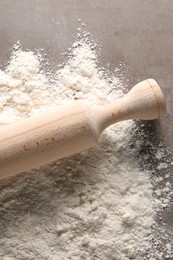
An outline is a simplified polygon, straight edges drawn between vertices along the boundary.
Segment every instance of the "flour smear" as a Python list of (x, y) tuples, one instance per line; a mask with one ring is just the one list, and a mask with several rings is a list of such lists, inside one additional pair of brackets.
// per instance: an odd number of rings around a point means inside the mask
[[(169, 206), (171, 195), (170, 173), (169, 168), (172, 162), (167, 159), (164, 145), (155, 146), (140, 125), (134, 121), (130, 120), (114, 124), (103, 133), (96, 147), (70, 157), (59, 160), (35, 170), (30, 171), (11, 178), (0, 181), (0, 259), (5, 260), (20, 259), (35, 260), (62, 260), (66, 259), (75, 260), (113, 260), (148, 259), (152, 260), (163, 259), (172, 259), (173, 255), (171, 242), (168, 236), (155, 220), (161, 210)], [(16, 45), (8, 65), (4, 71), (0, 71), (0, 125), (7, 124), (44, 111), (53, 106), (64, 103), (70, 100), (85, 99), (95, 104), (106, 104), (122, 96), (125, 90), (122, 76), (119, 69), (115, 69), (115, 75), (111, 75), (99, 67), (98, 63), (97, 46), (86, 39), (75, 42), (72, 46), (70, 56), (66, 64), (60, 67), (54, 75), (44, 68), (44, 59), (40, 53), (31, 51), (24, 51)], [(152, 156), (157, 166), (152, 168), (152, 162), (147, 159), (151, 156), (148, 152), (140, 153), (146, 141), (153, 152)], [(159, 174), (164, 167), (167, 172), (164, 176)]]

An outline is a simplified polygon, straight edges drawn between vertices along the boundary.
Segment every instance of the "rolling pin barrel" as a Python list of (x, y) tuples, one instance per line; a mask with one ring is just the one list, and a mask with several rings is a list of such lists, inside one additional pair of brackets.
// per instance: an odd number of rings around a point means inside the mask
[(164, 115), (166, 110), (165, 100), (161, 90), (156, 81), (152, 79), (143, 81), (134, 86), (128, 94), (112, 103), (102, 106), (89, 105), (84, 101), (74, 101), (67, 105), (55, 107), (55, 108), (40, 115), (35, 116), (4, 126), (0, 127), (0, 179), (28, 170), (32, 168), (36, 168), (47, 163), (81, 151), (94, 146), (97, 142), (100, 135), (103, 130), (110, 125), (123, 120), (134, 119), (139, 119), (150, 120), (158, 118)]

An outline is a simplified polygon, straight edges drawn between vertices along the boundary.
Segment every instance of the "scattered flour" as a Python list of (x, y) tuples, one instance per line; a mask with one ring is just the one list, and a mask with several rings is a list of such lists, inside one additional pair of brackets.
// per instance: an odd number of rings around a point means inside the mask
[[(154, 155), (158, 165), (155, 170), (147, 166), (153, 163), (148, 161), (150, 154), (140, 154), (140, 150), (146, 142), (146, 136), (145, 131), (138, 127), (134, 121), (125, 121), (108, 128), (102, 135), (97, 147), (58, 161), (37, 169), (0, 182), (0, 256), (2, 260), (22, 259), (33, 260), (62, 260), (66, 259), (75, 260), (114, 260), (147, 259), (154, 260), (172, 257), (172, 246), (164, 232), (157, 236), (158, 227), (155, 221), (156, 212), (163, 208), (168, 206), (171, 196), (171, 185), (169, 181), (169, 171), (163, 177), (155, 172), (169, 167), (170, 162), (163, 160), (164, 148), (160, 147), (155, 148)], [(123, 80), (120, 76), (106, 76), (104, 71), (99, 68), (97, 61), (97, 52), (90, 42), (82, 40), (75, 43), (72, 48), (72, 54), (67, 63), (57, 71), (55, 75), (47, 77), (42, 65), (43, 61), (40, 54), (29, 51), (25, 52), (16, 47), (9, 64), (4, 71), (0, 71), (0, 125), (6, 124), (45, 110), (51, 106), (62, 104), (69, 100), (86, 99), (98, 104), (108, 103), (122, 96), (124, 91)], [(164, 239), (164, 250), (160, 253), (159, 248)], [(160, 183), (164, 184), (164, 189), (160, 188)], [(147, 141), (148, 145), (152, 147), (151, 141)]]

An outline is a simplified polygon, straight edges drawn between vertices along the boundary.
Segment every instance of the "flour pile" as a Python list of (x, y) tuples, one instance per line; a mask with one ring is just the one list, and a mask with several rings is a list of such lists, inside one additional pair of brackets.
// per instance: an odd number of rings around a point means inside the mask
[[(164, 192), (158, 188), (154, 196), (155, 183), (163, 181), (165, 177), (156, 177), (152, 182), (149, 176), (151, 172), (145, 165), (140, 166), (139, 152), (145, 140), (145, 135), (138, 134), (138, 141), (134, 141), (133, 135), (138, 132), (135, 121), (125, 121), (112, 126), (103, 133), (97, 147), (73, 156), (52, 163), (40, 168), (0, 182), (0, 255), (3, 260), (21, 259), (60, 260), (68, 259), (73, 260), (98, 260), (163, 259), (163, 256), (172, 257), (171, 245), (167, 239), (167, 245), (163, 252), (158, 252), (161, 241), (154, 236), (155, 212), (161, 205), (168, 206), (171, 194), (171, 189), (168, 172)], [(44, 61), (39, 53), (25, 52), (18, 47), (14, 52), (8, 65), (4, 71), (0, 71), (0, 125), (7, 124), (45, 110), (52, 106), (64, 103), (69, 100), (86, 99), (96, 104), (102, 104), (110, 102), (122, 96), (124, 91), (123, 80), (120, 76), (106, 76), (104, 71), (99, 68), (97, 62), (97, 53), (91, 42), (80, 40), (73, 45), (71, 57), (68, 62), (53, 75), (46, 76), (46, 72), (42, 66)], [(161, 153), (164, 149), (159, 147), (155, 154), (158, 160), (158, 168), (163, 166)], [(166, 168), (170, 162), (165, 162)], [(163, 192), (165, 201), (163, 201)]]

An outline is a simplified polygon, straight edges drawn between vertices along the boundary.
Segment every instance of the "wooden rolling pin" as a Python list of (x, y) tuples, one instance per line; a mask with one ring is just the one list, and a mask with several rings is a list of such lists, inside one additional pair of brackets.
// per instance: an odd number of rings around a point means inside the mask
[(148, 79), (139, 83), (133, 87), (129, 93), (122, 98), (118, 99), (113, 103), (101, 106), (92, 105), (85, 101), (74, 101), (64, 106), (59, 106), (39, 115), (35, 116), (4, 126), (0, 127), (0, 179), (34, 168), (38, 167), (52, 161), (75, 153), (94, 146), (97, 143), (99, 136), (104, 129), (113, 124), (120, 121), (130, 119), (135, 119), (150, 120), (158, 118), (164, 115), (166, 111), (165, 99), (159, 86), (156, 81), (152, 79)]

